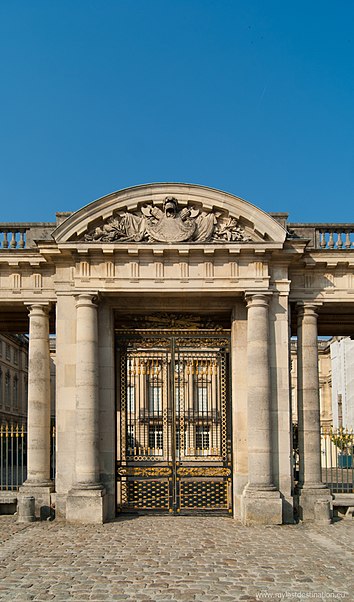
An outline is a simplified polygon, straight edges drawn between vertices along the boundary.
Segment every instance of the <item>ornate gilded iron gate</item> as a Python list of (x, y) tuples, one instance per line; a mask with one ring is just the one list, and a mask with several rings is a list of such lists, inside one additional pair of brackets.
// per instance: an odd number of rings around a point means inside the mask
[(117, 469), (117, 495), (119, 511), (155, 511), (175, 513), (189, 513), (198, 511), (231, 512), (231, 443), (229, 414), (230, 410), (228, 379), (228, 336), (208, 332), (195, 334), (154, 332), (130, 336), (126, 333), (119, 336), (120, 396), (118, 411), (120, 415), (120, 426), (119, 457)]

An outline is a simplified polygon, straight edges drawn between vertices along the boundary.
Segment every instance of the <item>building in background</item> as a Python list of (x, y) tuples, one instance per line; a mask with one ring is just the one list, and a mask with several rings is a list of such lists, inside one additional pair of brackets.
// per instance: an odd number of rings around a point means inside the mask
[(0, 423), (7, 423), (20, 424), (26, 421), (27, 413), (28, 383), (28, 337), (25, 335), (0, 334)]
[[(320, 402), (320, 416), (321, 426), (326, 429), (331, 428), (338, 429), (342, 427), (347, 430), (354, 429), (354, 341), (349, 337), (334, 337), (318, 341), (319, 382)], [(292, 408), (293, 423), (298, 423), (297, 408), (297, 339), (292, 339), (291, 344), (291, 374)]]
[(333, 427), (336, 428), (354, 429), (354, 341), (349, 337), (335, 337), (330, 344), (330, 349), (332, 376), (332, 401)]
[[(318, 346), (319, 382), (320, 412), (320, 422), (322, 428), (329, 428), (333, 426), (332, 399), (332, 376), (331, 353), (331, 343), (333, 339), (318, 339)], [(297, 392), (298, 388), (297, 377), (297, 339), (291, 340), (291, 389), (292, 411), (292, 419), (294, 424), (298, 424), (297, 406)]]

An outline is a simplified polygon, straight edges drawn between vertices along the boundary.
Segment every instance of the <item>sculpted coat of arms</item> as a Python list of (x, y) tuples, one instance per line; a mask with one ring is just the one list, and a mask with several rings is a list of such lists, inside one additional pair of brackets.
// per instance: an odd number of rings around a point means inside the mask
[(183, 207), (180, 211), (177, 199), (167, 196), (161, 208), (152, 204), (145, 205), (137, 212), (124, 211), (111, 218), (107, 222), (85, 235), (85, 240), (93, 242), (154, 242), (169, 243), (192, 242), (230, 242), (237, 241), (246, 242), (250, 239), (235, 218), (223, 216), (221, 212), (215, 211), (208, 212), (195, 207)]

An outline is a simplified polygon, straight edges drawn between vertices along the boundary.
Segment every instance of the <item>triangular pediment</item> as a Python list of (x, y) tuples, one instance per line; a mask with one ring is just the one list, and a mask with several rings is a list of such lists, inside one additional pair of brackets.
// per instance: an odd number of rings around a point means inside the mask
[(68, 217), (52, 234), (57, 243), (74, 242), (87, 242), (96, 244), (113, 243), (159, 243), (163, 244), (198, 243), (217, 243), (284, 242), (286, 235), (284, 228), (268, 214), (240, 198), (221, 191), (198, 185), (163, 183), (138, 186), (119, 191), (92, 202)]

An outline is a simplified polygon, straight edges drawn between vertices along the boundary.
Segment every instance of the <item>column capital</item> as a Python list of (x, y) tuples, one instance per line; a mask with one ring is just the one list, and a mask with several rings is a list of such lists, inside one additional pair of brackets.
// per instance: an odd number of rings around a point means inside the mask
[(30, 316), (35, 315), (48, 315), (50, 310), (50, 303), (41, 303), (35, 302), (37, 303), (24, 303), (27, 308)]
[(257, 306), (264, 307), (268, 307), (273, 294), (272, 292), (267, 292), (245, 291), (245, 299), (247, 308)]
[(299, 317), (305, 316), (318, 316), (318, 311), (322, 304), (321, 302), (305, 301), (300, 301), (296, 303), (297, 312)]
[(96, 290), (96, 292), (90, 292), (79, 293), (75, 295), (76, 301), (76, 307), (92, 307), (97, 308), (99, 300), (99, 294)]

